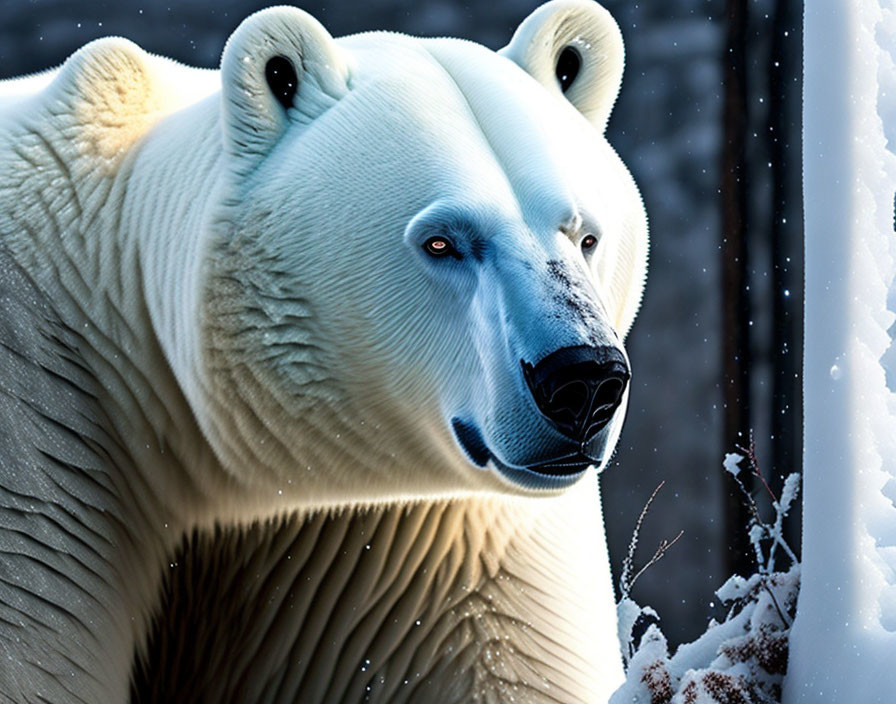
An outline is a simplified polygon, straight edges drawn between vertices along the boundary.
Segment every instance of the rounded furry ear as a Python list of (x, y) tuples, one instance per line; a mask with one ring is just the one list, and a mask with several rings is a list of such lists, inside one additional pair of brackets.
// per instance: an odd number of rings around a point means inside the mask
[(312, 121), (346, 93), (349, 73), (345, 57), (333, 38), (319, 22), (310, 15), (294, 7), (273, 7), (255, 13), (243, 21), (228, 40), (222, 56), (221, 67), (223, 122), (226, 149), (237, 159), (252, 163), (265, 156), (290, 123), (290, 110), (297, 108), (297, 117), (304, 122)]
[(624, 47), (619, 27), (608, 11), (592, 0), (553, 0), (538, 8), (523, 21), (508, 44), (499, 53), (512, 60), (547, 88), (568, 100), (600, 131), (604, 131), (621, 84), (624, 61)]

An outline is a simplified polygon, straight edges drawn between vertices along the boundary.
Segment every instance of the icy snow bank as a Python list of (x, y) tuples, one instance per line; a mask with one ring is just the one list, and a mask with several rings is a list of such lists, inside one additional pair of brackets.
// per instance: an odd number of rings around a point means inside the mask
[(892, 322), (894, 259), (893, 206), (896, 187), (896, 141), (887, 138), (896, 136), (896, 19), (893, 0), (815, 0), (805, 3), (804, 170), (806, 273), (804, 395), (805, 425), (802, 584), (791, 640), (790, 664), (783, 697), (787, 704), (896, 702), (896, 507), (896, 396), (896, 364), (890, 370), (890, 388), (881, 360), (891, 342), (889, 332)]

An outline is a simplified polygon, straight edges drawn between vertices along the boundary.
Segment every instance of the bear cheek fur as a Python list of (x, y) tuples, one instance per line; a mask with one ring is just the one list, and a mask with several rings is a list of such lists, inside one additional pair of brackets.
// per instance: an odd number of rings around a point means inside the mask
[[(359, 265), (360, 252), (329, 249), (333, 236), (314, 236), (321, 229), (292, 217), (271, 227), (272, 209), (264, 204), (249, 208), (217, 238), (209, 250), (203, 306), (202, 351), (206, 396), (206, 432), (225, 466), (243, 482), (299, 488), (303, 502), (314, 496), (329, 502), (356, 496), (358, 480), (368, 484), (368, 495), (447, 493), (469, 484), (473, 470), (465, 464), (441, 414), (440, 386), (455, 390), (470, 374), (458, 375), (457, 360), (470, 358), (469, 335), (457, 317), (427, 314), (427, 303), (443, 295), (433, 284), (406, 265), (410, 255), (402, 245), (365, 265)], [(271, 234), (286, 229), (288, 239)]]
[[(446, 395), (469, 394), (480, 371), (465, 310), (464, 298), (428, 276), (401, 238), (410, 217), (440, 189), (440, 178), (431, 172), (452, 173), (437, 154), (405, 155), (410, 166), (402, 171), (403, 181), (426, 186), (411, 188), (396, 182), (394, 149), (418, 149), (419, 144), (395, 144), (394, 105), (381, 105), (392, 116), (374, 119), (350, 113), (357, 138), (349, 143), (332, 143), (324, 122), (350, 119), (339, 115), (342, 105), (318, 119), (311, 131), (285, 135), (273, 153), (241, 188), (238, 207), (219, 213), (208, 250), (204, 289), (202, 354), (209, 397), (207, 434), (235, 466), (266, 465), (281, 481), (304, 469), (335, 462), (384, 490), (424, 494), (462, 490), (484, 474), (465, 463), (442, 411)], [(369, 153), (355, 167), (349, 162), (358, 145), (378, 144), (381, 151)], [(336, 475), (320, 479), (357, 495), (357, 485)], [(369, 98), (348, 107), (370, 111)], [(430, 138), (420, 141), (424, 149), (439, 151)], [(275, 438), (273, 428), (287, 428), (287, 434)], [(302, 473), (303, 490), (310, 477)]]

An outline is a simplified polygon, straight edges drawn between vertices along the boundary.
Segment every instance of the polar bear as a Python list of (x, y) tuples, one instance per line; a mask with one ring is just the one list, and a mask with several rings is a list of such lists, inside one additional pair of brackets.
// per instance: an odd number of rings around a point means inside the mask
[(624, 67), (621, 34), (607, 11), (589, 0), (552, 0), (524, 20), (504, 49), (496, 53), (467, 41), (372, 33), (334, 40), (316, 20), (295, 8), (275, 7), (246, 18), (225, 45), (220, 72), (187, 68), (114, 37), (87, 44), (57, 70), (0, 84), (0, 668), (3, 701), (415, 702), (604, 702), (622, 678), (611, 579), (596, 481), (619, 436), (628, 393), (629, 365), (622, 343), (639, 306), (647, 257), (647, 221), (636, 185), (603, 135)]

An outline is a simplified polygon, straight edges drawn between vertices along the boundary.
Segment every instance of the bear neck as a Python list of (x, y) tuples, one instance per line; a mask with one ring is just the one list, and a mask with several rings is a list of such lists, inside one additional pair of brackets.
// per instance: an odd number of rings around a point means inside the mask
[(179, 549), (169, 568), (144, 658), (138, 666), (133, 701), (193, 700), (300, 702), (407, 702), (548, 701), (565, 703), (606, 701), (622, 677), (611, 586), (605, 572), (607, 556), (597, 487), (592, 475), (561, 497), (524, 499), (493, 496), (334, 509), (194, 532)]

